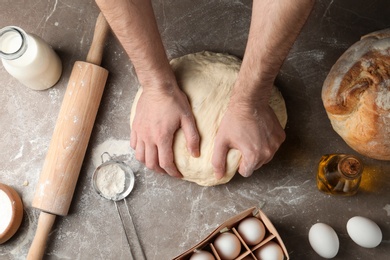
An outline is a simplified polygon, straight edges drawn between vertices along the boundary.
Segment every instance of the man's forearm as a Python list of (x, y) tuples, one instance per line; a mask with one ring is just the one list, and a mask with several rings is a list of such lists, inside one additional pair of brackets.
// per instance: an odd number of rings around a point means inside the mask
[(270, 88), (283, 62), (307, 18), (312, 8), (314, 0), (254, 0), (253, 5), (251, 25), (246, 49), (239, 77), (239, 85), (246, 86), (238, 90), (247, 97), (251, 97), (258, 98), (262, 96), (266, 98), (270, 95)]
[[(97, 4), (106, 18), (112, 29), (134, 65), (138, 78), (142, 85), (148, 86), (152, 85), (159, 86), (164, 86), (164, 82), (168, 82), (172, 80), (172, 74), (162, 41), (158, 29), (154, 15), (152, 5), (150, 0), (117, 0), (113, 1), (107, 0), (96, 0)], [(157, 82), (159, 84), (152, 84)]]

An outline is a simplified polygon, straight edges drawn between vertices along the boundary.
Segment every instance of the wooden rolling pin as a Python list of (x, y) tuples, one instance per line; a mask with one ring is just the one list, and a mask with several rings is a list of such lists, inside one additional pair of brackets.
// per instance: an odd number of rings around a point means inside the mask
[(75, 62), (64, 97), (52, 138), (39, 179), (32, 205), (33, 207), (41, 210), (35, 236), (27, 256), (28, 260), (42, 259), (45, 251), (46, 244), (48, 237), (57, 215), (63, 216), (67, 215), (71, 202), (94, 123), (104, 89), (108, 74), (107, 70), (99, 66), (102, 59), (104, 43), (109, 27), (103, 15), (101, 13), (97, 20), (92, 43), (85, 62), (79, 61)]

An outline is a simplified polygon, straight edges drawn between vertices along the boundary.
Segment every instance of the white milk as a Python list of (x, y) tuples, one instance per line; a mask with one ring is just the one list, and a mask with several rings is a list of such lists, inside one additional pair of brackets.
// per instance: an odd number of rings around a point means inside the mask
[(57, 55), (51, 47), (39, 37), (35, 35), (25, 33), (21, 28), (10, 26), (0, 30), (0, 56), (5, 69), (10, 74), (26, 86), (35, 90), (42, 90), (47, 89), (56, 84), (60, 77), (62, 72), (62, 66), (61, 61)]

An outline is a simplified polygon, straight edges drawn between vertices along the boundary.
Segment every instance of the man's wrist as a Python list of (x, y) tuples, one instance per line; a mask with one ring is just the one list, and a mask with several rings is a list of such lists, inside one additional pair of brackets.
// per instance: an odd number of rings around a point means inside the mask
[(240, 72), (236, 82), (233, 89), (231, 99), (235, 102), (246, 103), (251, 104), (255, 104), (263, 100), (268, 102), (271, 94), (272, 88), (274, 81), (274, 77), (262, 77), (257, 75), (254, 77), (250, 77), (252, 76)]

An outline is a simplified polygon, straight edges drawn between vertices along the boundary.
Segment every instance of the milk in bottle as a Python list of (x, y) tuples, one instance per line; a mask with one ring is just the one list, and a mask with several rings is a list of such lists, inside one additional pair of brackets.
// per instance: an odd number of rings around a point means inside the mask
[(35, 35), (27, 33), (20, 28), (13, 26), (8, 26), (0, 30), (0, 55), (3, 65), (7, 72), (17, 79), (21, 83), (30, 88), (36, 90), (42, 90), (47, 89), (56, 84), (60, 77), (62, 72), (62, 67), (61, 60), (50, 46), (39, 37)]

